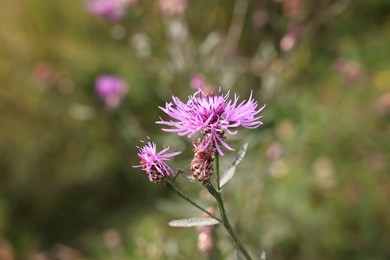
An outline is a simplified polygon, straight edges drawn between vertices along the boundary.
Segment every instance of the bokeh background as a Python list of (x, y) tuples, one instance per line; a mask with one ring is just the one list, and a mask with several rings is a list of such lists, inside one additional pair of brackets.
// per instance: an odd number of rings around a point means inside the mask
[[(230, 216), (241, 238), (255, 257), (265, 252), (268, 259), (390, 259), (390, 251), (390, 2), (385, 0), (267, 0), (214, 0), (149, 0), (129, 1), (123, 16), (114, 22), (87, 11), (85, 1), (2, 0), (0, 11), (0, 259), (209, 259), (197, 249), (197, 233), (195, 229), (175, 229), (167, 225), (168, 220), (185, 217), (200, 216), (200, 212), (187, 205), (163, 186), (150, 183), (143, 172), (130, 166), (138, 163), (136, 146), (148, 136), (160, 147), (167, 146), (184, 153), (171, 162), (173, 167), (188, 171), (191, 158), (191, 140), (164, 132), (154, 123), (163, 113), (158, 109), (174, 95), (184, 99), (193, 93), (195, 83), (200, 80), (210, 89), (239, 94), (244, 100), (252, 91), (259, 104), (267, 104), (263, 114), (264, 126), (254, 130), (241, 129), (238, 135), (227, 138), (236, 151), (244, 143), (249, 142), (248, 152), (235, 177), (223, 192)], [(109, 108), (95, 91), (95, 79), (103, 74), (117, 75), (127, 83), (128, 91), (115, 109)], [(232, 259), (234, 245), (221, 227), (215, 232), (215, 247), (220, 259)], [(179, 186), (203, 205), (214, 206), (200, 185), (179, 179)], [(226, 168), (235, 155), (234, 151), (222, 158), (222, 167)]]

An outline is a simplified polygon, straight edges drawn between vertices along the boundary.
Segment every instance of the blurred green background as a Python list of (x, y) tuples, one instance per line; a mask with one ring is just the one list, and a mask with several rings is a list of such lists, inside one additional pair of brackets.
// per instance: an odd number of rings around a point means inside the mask
[[(165, 145), (184, 153), (172, 162), (173, 167), (188, 171), (191, 158), (191, 140), (163, 132), (154, 122), (163, 114), (158, 108), (174, 95), (184, 99), (192, 93), (191, 79), (194, 74), (201, 74), (212, 89), (238, 93), (244, 100), (253, 89), (255, 99), (267, 106), (263, 113), (264, 126), (254, 130), (241, 130), (237, 136), (229, 136), (229, 143), (237, 150), (244, 142), (249, 142), (249, 150), (234, 179), (223, 191), (229, 214), (242, 240), (258, 258), (263, 250), (270, 259), (390, 259), (390, 20), (390, 2), (385, 0), (336, 1), (282, 0), (257, 1), (253, 0), (197, 1), (142, 0), (126, 9), (126, 15), (116, 22), (110, 22), (86, 12), (84, 1), (13, 0), (1, 2), (0, 19), (0, 259), (208, 259), (197, 248), (197, 232), (193, 229), (175, 229), (167, 226), (168, 220), (184, 217), (200, 216), (200, 212), (178, 199), (164, 187), (150, 183), (143, 172), (130, 166), (138, 163), (136, 146), (148, 136), (161, 148)], [(107, 110), (95, 91), (94, 83), (97, 76), (108, 73), (122, 77), (129, 84), (129, 91), (117, 111)], [(233, 243), (221, 227), (214, 238), (221, 259), (232, 259)], [(202, 204), (212, 206), (200, 185), (181, 180), (179, 186)], [(234, 156), (234, 151), (221, 159), (225, 169)]]

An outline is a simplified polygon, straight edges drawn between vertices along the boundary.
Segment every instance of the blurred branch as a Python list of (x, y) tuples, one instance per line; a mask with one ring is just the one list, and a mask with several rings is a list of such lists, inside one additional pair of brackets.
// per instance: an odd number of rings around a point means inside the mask
[(307, 35), (312, 34), (323, 24), (330, 20), (331, 20), (340, 15), (347, 9), (350, 3), (350, 0), (345, 0), (341, 1), (337, 1), (322, 12), (321, 11), (318, 15), (317, 14), (310, 25), (310, 22), (306, 29)]
[(220, 223), (223, 223), (223, 221), (211, 213), (207, 210), (202, 207), (189, 198), (172, 183), (168, 181), (167, 183), (166, 181), (166, 186), (175, 193), (182, 198), (197, 208), (205, 213), (212, 218), (216, 220)]
[(228, 55), (234, 53), (236, 51), (239, 39), (240, 39), (244, 24), (246, 14), (248, 5), (248, 1), (246, 0), (237, 0), (235, 3), (233, 12), (233, 16), (232, 20), (226, 39), (226, 43), (224, 49), (224, 54)]

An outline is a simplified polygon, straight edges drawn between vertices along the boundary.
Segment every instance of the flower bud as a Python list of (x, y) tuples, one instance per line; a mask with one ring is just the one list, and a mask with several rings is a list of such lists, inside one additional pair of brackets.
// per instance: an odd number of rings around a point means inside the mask
[(204, 185), (206, 185), (209, 183), (210, 179), (214, 172), (214, 166), (213, 162), (215, 158), (214, 151), (215, 149), (212, 142), (210, 140), (210, 135), (206, 134), (204, 137), (193, 142), (194, 148), (194, 157), (191, 163), (191, 171), (193, 177)]

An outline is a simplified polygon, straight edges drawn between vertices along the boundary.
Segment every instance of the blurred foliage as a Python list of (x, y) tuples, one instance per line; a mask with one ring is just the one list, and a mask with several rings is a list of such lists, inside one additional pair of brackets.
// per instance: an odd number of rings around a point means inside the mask
[[(249, 150), (234, 179), (224, 191), (229, 213), (242, 239), (258, 257), (265, 250), (268, 259), (389, 259), (390, 255), (390, 180), (389, 175), (390, 145), (390, 3), (384, 0), (336, 1), (283, 0), (263, 1), (247, 0), (207, 1), (189, 1), (184, 13), (163, 12), (159, 7), (165, 1), (139, 0), (117, 24), (86, 13), (84, 1), (2, 1), (0, 12), (0, 76), (2, 92), (0, 96), (0, 259), (207, 259), (196, 250), (196, 230), (170, 228), (165, 224), (172, 218), (197, 216), (201, 214), (173, 196), (163, 187), (149, 183), (142, 172), (129, 167), (138, 163), (136, 146), (149, 135), (161, 147), (165, 145), (184, 152), (182, 159), (171, 162), (174, 167), (189, 170), (191, 141), (161, 131), (154, 123), (162, 113), (157, 109), (174, 95), (184, 98), (193, 92), (190, 82), (193, 74), (202, 73), (212, 89), (236, 92), (245, 99), (252, 88), (260, 104), (266, 103), (264, 126), (229, 137), (231, 145), (236, 148), (249, 141)], [(118, 111), (108, 111), (94, 90), (95, 78), (104, 73), (116, 74), (128, 82), (131, 90)], [(219, 229), (216, 238), (217, 248), (223, 259), (231, 259), (233, 245), (224, 230)], [(180, 186), (199, 200), (205, 198), (201, 187), (180, 179)], [(231, 153), (220, 162), (225, 169), (235, 153)]]

